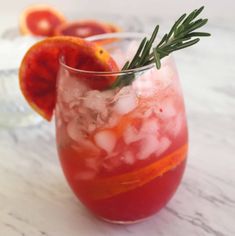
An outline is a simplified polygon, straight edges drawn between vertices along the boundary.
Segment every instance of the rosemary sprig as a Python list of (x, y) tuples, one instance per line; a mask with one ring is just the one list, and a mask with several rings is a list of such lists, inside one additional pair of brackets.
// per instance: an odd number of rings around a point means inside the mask
[[(178, 50), (194, 45), (200, 41), (199, 37), (203, 37), (210, 36), (210, 34), (205, 32), (201, 32), (195, 31), (205, 25), (208, 21), (208, 19), (196, 19), (199, 14), (203, 11), (204, 7), (203, 5), (202, 7), (193, 11), (189, 14), (183, 14), (174, 24), (170, 29), (169, 33), (165, 34), (158, 44), (154, 48), (153, 44), (155, 40), (159, 30), (159, 25), (156, 26), (149, 40), (146, 37), (142, 40), (136, 53), (132, 60), (126, 62), (121, 71), (129, 70), (145, 66), (151, 64), (155, 62), (157, 69), (161, 69), (161, 59), (167, 56), (171, 53)], [(116, 78), (115, 82), (111, 85), (111, 89), (124, 86), (131, 84), (135, 77), (135, 76), (132, 72), (128, 75), (121, 75)]]

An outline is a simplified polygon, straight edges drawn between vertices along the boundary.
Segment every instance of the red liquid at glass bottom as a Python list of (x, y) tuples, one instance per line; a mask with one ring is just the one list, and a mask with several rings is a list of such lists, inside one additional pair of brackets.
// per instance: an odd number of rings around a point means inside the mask
[(72, 189), (81, 202), (97, 216), (110, 222), (121, 223), (128, 223), (135, 222), (148, 217), (156, 213), (166, 205), (175, 192), (181, 181), (185, 169), (187, 150), (187, 130), (186, 127), (178, 138), (163, 155), (158, 157), (154, 156), (145, 161), (140, 161), (131, 167), (123, 164), (116, 168), (114, 172), (105, 172), (105, 170), (98, 176), (93, 179), (82, 180), (76, 177), (82, 170), (81, 158), (72, 148), (60, 146), (58, 149), (61, 162), (65, 175)]

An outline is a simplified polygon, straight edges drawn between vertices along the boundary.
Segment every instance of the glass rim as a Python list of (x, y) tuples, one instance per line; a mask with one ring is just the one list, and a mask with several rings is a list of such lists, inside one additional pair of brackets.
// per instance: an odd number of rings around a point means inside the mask
[[(148, 65), (143, 66), (133, 69), (124, 70), (120, 71), (99, 71), (83, 70), (72, 67), (66, 64), (63, 57), (61, 57), (59, 61), (60, 65), (64, 68), (72, 72), (86, 74), (104, 76), (108, 76), (113, 75), (117, 76), (122, 75), (132, 74), (145, 71), (155, 67), (155, 63), (154, 62)], [(90, 42), (104, 39), (117, 38), (121, 38), (119, 39), (125, 38), (142, 39), (148, 35), (144, 33), (132, 32), (119, 32), (117, 33), (108, 33), (92, 36), (85, 38), (85, 40), (92, 41)]]

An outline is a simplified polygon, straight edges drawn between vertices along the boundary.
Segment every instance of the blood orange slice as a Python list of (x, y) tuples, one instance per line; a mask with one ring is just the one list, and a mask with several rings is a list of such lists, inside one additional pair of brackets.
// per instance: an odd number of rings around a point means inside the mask
[(186, 143), (180, 147), (173, 152), (163, 157), (155, 162), (151, 164), (134, 171), (110, 177), (104, 178), (97, 178), (89, 182), (86, 186), (86, 190), (91, 197), (96, 200), (106, 199), (135, 189), (140, 187), (148, 183), (156, 178), (160, 176), (175, 168), (185, 160), (188, 148), (188, 144)]
[(102, 34), (111, 32), (111, 30), (109, 26), (103, 23), (93, 20), (86, 20), (82, 21), (79, 21), (67, 23), (65, 23), (59, 26), (55, 29), (55, 35), (61, 35), (74, 36), (82, 38), (85, 38), (90, 36)]
[[(51, 120), (56, 101), (56, 79), (60, 64), (59, 60), (62, 56), (68, 66), (79, 69), (93, 71), (117, 71), (118, 69), (116, 63), (104, 49), (95, 44), (76, 37), (62, 36), (48, 38), (36, 44), (29, 49), (22, 61), (19, 72), (20, 87), (23, 94), (30, 105), (47, 120)], [(105, 89), (112, 83), (115, 78), (114, 76), (106, 76), (104, 77), (99, 77), (98, 87), (95, 87), (96, 85), (93, 78), (90, 80), (92, 89)], [(89, 85), (89, 74), (85, 77)]]
[(54, 35), (54, 29), (59, 25), (65, 22), (66, 21), (64, 16), (54, 8), (47, 5), (34, 5), (29, 7), (23, 11), (20, 17), (20, 30), (22, 34), (27, 34), (41, 36), (50, 36)]

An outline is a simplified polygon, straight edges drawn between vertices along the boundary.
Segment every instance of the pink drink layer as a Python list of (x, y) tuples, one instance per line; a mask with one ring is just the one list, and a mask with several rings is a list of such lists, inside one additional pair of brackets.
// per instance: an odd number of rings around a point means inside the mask
[(56, 108), (56, 122), (58, 151), (65, 175), (76, 196), (94, 213), (98, 216), (114, 222), (120, 221), (125, 222), (136, 221), (147, 217), (159, 211), (169, 200), (175, 192), (181, 180), (185, 166), (187, 151), (187, 127), (184, 106), (176, 69), (172, 59), (168, 58), (163, 62), (161, 70), (154, 68), (138, 73), (132, 85), (117, 89), (104, 91), (90, 90), (78, 79), (62, 71), (58, 86), (58, 102)]

